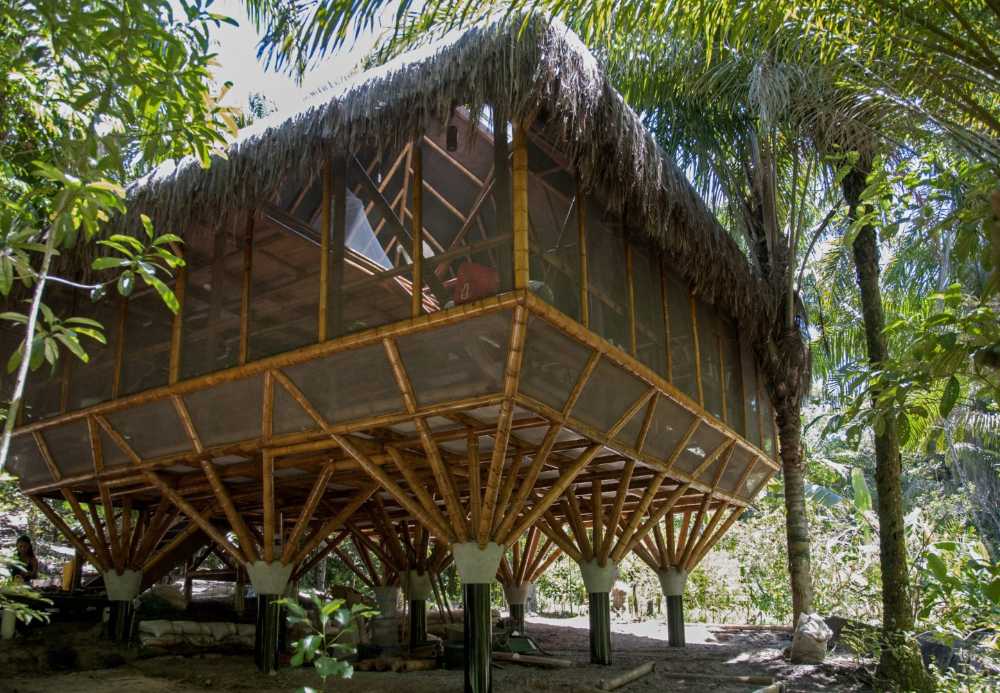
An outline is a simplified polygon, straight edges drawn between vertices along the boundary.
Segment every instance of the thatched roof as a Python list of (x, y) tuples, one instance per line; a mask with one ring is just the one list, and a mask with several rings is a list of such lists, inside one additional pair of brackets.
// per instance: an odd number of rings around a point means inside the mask
[(466, 106), (475, 114), (485, 107), (497, 108), (512, 120), (544, 122), (544, 134), (567, 155), (585, 189), (600, 189), (612, 211), (621, 215), (631, 233), (644, 233), (665, 249), (696, 292), (738, 319), (742, 330), (758, 337), (766, 333), (767, 286), (753, 275), (745, 257), (672, 160), (661, 152), (637, 115), (606, 79), (593, 55), (567, 27), (556, 20), (535, 16), (526, 23), (497, 21), (459, 32), (365, 73), (319, 96), (295, 114), (268, 118), (243, 131), (229, 149), (227, 158), (215, 160), (207, 171), (188, 159), (175, 166), (163, 166), (130, 187), (130, 215), (147, 212), (162, 229), (181, 234), (205, 221), (217, 228), (253, 207), (256, 201), (273, 194), (288, 176), (301, 174), (322, 158), (377, 142), (391, 150), (424, 133), (428, 123), (445, 123), (455, 106)]

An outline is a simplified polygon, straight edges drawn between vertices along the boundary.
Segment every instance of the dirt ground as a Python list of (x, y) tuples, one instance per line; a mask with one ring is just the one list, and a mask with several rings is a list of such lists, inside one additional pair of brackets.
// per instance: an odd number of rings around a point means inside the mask
[[(612, 639), (614, 663), (610, 668), (588, 664), (589, 646), (586, 616), (569, 619), (528, 618), (528, 632), (550, 653), (579, 663), (570, 669), (545, 670), (508, 663), (495, 668), (495, 690), (576, 693), (596, 687), (604, 679), (651, 660), (657, 663), (654, 674), (620, 689), (626, 693), (652, 693), (656, 691), (689, 691), (748, 692), (761, 686), (714, 680), (677, 678), (685, 674), (733, 676), (768, 676), (785, 683), (789, 691), (864, 691), (856, 666), (848, 656), (834, 652), (822, 666), (792, 666), (782, 658), (782, 649), (788, 645), (787, 633), (779, 629), (694, 625), (687, 627), (687, 648), (668, 648), (664, 622), (614, 623)], [(305, 685), (318, 686), (319, 681), (310, 670), (283, 669), (271, 677), (256, 672), (250, 655), (207, 654), (189, 657), (169, 656), (130, 659), (112, 658), (120, 666), (67, 673), (33, 674), (9, 678), (0, 674), (0, 691), (12, 693), (79, 693), (97, 691), (112, 693), (215, 693), (231, 691), (291, 691)], [(449, 693), (463, 690), (463, 671), (440, 670), (431, 672), (393, 673), (357, 672), (351, 681), (330, 681), (326, 689), (354, 693)]]

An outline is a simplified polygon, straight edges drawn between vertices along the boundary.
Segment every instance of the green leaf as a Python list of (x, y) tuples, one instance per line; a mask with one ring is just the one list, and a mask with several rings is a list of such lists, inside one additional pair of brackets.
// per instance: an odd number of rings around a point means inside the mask
[(142, 275), (146, 284), (151, 286), (155, 289), (169, 309), (175, 314), (179, 312), (180, 306), (178, 301), (173, 291), (162, 281), (156, 277), (143, 273)]
[(855, 507), (859, 512), (863, 513), (871, 511), (872, 507), (872, 499), (863, 471), (856, 467), (852, 469), (851, 478), (852, 487), (854, 494), (854, 503)]
[(130, 296), (134, 289), (135, 275), (133, 271), (127, 271), (121, 274), (117, 283), (117, 288), (120, 295), (124, 297)]
[(99, 270), (115, 269), (131, 265), (131, 260), (123, 258), (102, 257), (94, 260), (91, 267), (95, 270)]
[(321, 678), (325, 679), (330, 677), (343, 678), (351, 678), (353, 671), (352, 665), (348, 662), (331, 657), (323, 656), (315, 660), (314, 665)]
[(945, 387), (939, 406), (939, 413), (942, 418), (947, 418), (956, 403), (960, 393), (960, 384), (958, 378), (953, 374), (949, 379)]
[(927, 553), (927, 566), (933, 574), (939, 581), (943, 581), (947, 579), (947, 568), (943, 560), (937, 555), (933, 553)]

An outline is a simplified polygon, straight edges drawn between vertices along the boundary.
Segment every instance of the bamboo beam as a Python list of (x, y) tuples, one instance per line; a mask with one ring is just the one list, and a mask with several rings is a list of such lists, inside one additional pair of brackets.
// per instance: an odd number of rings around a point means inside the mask
[(685, 549), (681, 556), (679, 564), (682, 566), (686, 565), (695, 547), (703, 529), (702, 522), (709, 503), (711, 500), (711, 495), (706, 493), (695, 515), (688, 535), (685, 542)]
[(441, 515), (434, 500), (424, 484), (420, 479), (411, 465), (407, 463), (398, 449), (394, 447), (387, 447), (387, 452), (405, 479), (411, 491), (427, 514), (434, 517), (438, 521), (444, 522), (447, 526), (447, 520)]
[(349, 502), (333, 517), (326, 521), (308, 537), (303, 545), (294, 555), (290, 564), (295, 565), (300, 563), (314, 550), (318, 547), (320, 543), (343, 526), (347, 521), (378, 489), (378, 484), (373, 482), (361, 488)]
[(104, 545), (87, 515), (83, 511), (74, 493), (69, 489), (62, 489), (62, 494), (67, 502), (70, 506), (73, 514), (93, 547), (97, 556), (106, 570), (112, 563), (107, 546)]
[(532, 462), (519, 487), (513, 503), (508, 510), (496, 531), (497, 542), (506, 545), (511, 536), (510, 531), (514, 524), (534, 486), (538, 476), (549, 457), (555, 445), (559, 433), (562, 429), (561, 424), (556, 423), (549, 426), (539, 449), (533, 457)]
[[(188, 525), (165, 545), (161, 547), (142, 564), (142, 572), (148, 572), (162, 561), (195, 534), (201, 530), (200, 526), (196, 523), (189, 521)], [(209, 508), (206, 512), (210, 514), (215, 509)]]
[(588, 561), (594, 558), (594, 552), (593, 545), (588, 537), (586, 528), (582, 519), (574, 488), (571, 484), (567, 489), (562, 502), (563, 509), (573, 531), (573, 535), (585, 561)]
[(659, 472), (650, 483), (642, 497), (638, 506), (633, 512), (621, 536), (611, 552), (611, 558), (616, 562), (620, 562), (631, 539), (638, 529), (643, 517), (647, 511), (661, 485), (665, 481), (667, 476), (666, 472)]
[(315, 552), (310, 558), (299, 565), (293, 578), (297, 580), (303, 575), (307, 573), (321, 561), (328, 557), (350, 534), (350, 530), (341, 530), (338, 534), (324, 543), (322, 548)]
[(245, 557), (246, 562), (251, 563), (257, 560), (258, 555), (255, 546), (254, 540), (242, 516), (237, 509), (225, 486), (219, 477), (212, 462), (208, 460), (201, 460), (201, 466), (211, 486), (214, 497), (223, 510), (230, 525), (235, 532), (239, 540), (242, 553)]
[[(331, 163), (331, 177), (333, 204), (331, 226), (324, 230), (324, 234), (330, 234), (329, 244), (330, 256), (324, 260), (328, 264), (327, 303), (327, 327), (325, 337), (329, 339), (340, 335), (343, 330), (343, 287), (345, 276), (346, 236), (347, 163), (345, 156), (336, 156)], [(366, 171), (362, 170), (365, 179), (370, 182)]]
[[(610, 524), (612, 528), (620, 523), (622, 510), (629, 488), (636, 464), (634, 460), (629, 460), (625, 465), (622, 477), (616, 492), (616, 497), (610, 513)], [(613, 546), (616, 536), (614, 531), (608, 531), (605, 537), (599, 553), (599, 559), (602, 565), (606, 563), (608, 557)]]
[(59, 530), (81, 555), (89, 561), (100, 571), (104, 571), (109, 568), (89, 550), (83, 540), (78, 537), (55, 511), (41, 498), (34, 496), (29, 496), (29, 498), (49, 520)]
[(553, 547), (551, 551), (544, 555), (544, 559), (533, 568), (527, 577), (526, 582), (536, 582), (539, 577), (562, 555), (562, 551), (557, 547)]
[(354, 562), (350, 556), (338, 548), (334, 548), (333, 551), (349, 570), (355, 574), (364, 584), (371, 588), (375, 588), (375, 583), (372, 578), (365, 574)]
[(480, 547), (485, 547), (496, 520), (495, 514), (504, 461), (511, 432), (511, 424), (521, 367), (526, 334), (527, 312), (523, 306), (519, 306), (515, 309), (508, 350), (504, 379), (503, 399), (498, 416), (495, 440), (482, 504), (480, 522), (478, 529), (478, 540)]
[(128, 300), (123, 297), (119, 297), (118, 302), (119, 309), (117, 317), (115, 344), (114, 365), (114, 372), (112, 380), (112, 401), (118, 399), (120, 394), (122, 371), (122, 366), (124, 359), (125, 333), (128, 305)]
[(344, 450), (359, 463), (366, 473), (380, 483), (384, 489), (412, 515), (440, 538), (449, 543), (454, 543), (455, 535), (445, 519), (441, 516), (425, 512), (421, 505), (413, 500), (381, 468), (373, 462), (345, 436), (338, 434), (330, 434)]
[(657, 525), (664, 515), (669, 515), (677, 503), (684, 496), (691, 484), (683, 484), (678, 487), (656, 511), (643, 523), (638, 528), (622, 553), (623, 557), (627, 552), (638, 540), (647, 535), (651, 528)]
[(600, 443), (587, 448), (563, 473), (559, 480), (521, 519), (515, 527), (503, 540), (504, 545), (509, 545), (511, 538), (515, 540), (529, 527), (537, 522), (538, 518), (558, 499), (573, 482), (576, 477), (603, 447)]
[(554, 521), (547, 518), (543, 521), (540, 521), (537, 526), (550, 540), (558, 546), (561, 551), (573, 560), (581, 563), (583, 559), (580, 550), (574, 545), (572, 541)]
[(629, 422), (649, 401), (656, 393), (656, 388), (649, 388), (639, 399), (638, 398), (609, 430), (607, 436), (611, 438), (615, 437)]
[(728, 504), (724, 502), (717, 506), (708, 524), (703, 530), (700, 537), (689, 554), (687, 560), (683, 562), (684, 570), (689, 572), (693, 567), (693, 562), (701, 552), (703, 548), (711, 538), (715, 530), (729, 508)]
[(521, 451), (517, 451), (514, 455), (507, 475), (504, 480), (496, 509), (494, 513), (494, 521), (492, 531), (493, 536), (495, 536), (509, 509), (513, 490), (520, 478), (524, 460), (524, 455)]
[(667, 543), (667, 559), (669, 565), (675, 563), (676, 550), (675, 541), (675, 531), (672, 512), (666, 515), (665, 525), (666, 523), (665, 531)]
[(54, 460), (43, 436), (40, 431), (34, 431), (32, 435), (47, 468), (54, 481), (61, 481), (62, 475)]
[(295, 524), (291, 534), (284, 546), (281, 558), (282, 563), (288, 564), (297, 550), (298, 544), (309, 524), (326, 490), (334, 470), (327, 464), (317, 477)]
[[(423, 418), (417, 417), (414, 421), (440, 493), (443, 496), (454, 534), (458, 542), (465, 542), (470, 535), (465, 520), (465, 514), (459, 501), (451, 474), (444, 462)], [(415, 413), (417, 409), (415, 394), (396, 345), (392, 339), (386, 339), (383, 343), (396, 380), (408, 412)], [(483, 515), (487, 515), (487, 510), (484, 506)]]
[(328, 329), (331, 263), (331, 251), (330, 244), (333, 231), (332, 209), (333, 195), (333, 167), (331, 161), (323, 161), (322, 166), (322, 188), (320, 234), (320, 292), (318, 306), (318, 320), (317, 325), (318, 341), (322, 342), (328, 339)]
[(473, 432), (468, 432), (467, 437), (467, 457), (469, 492), (470, 514), (470, 526), (479, 527), (481, 514), (481, 489), (479, 436)]
[(205, 534), (209, 536), (217, 545), (225, 550), (240, 565), (244, 565), (246, 559), (243, 553), (227, 540), (225, 536), (210, 522), (205, 518), (187, 501), (153, 471), (146, 471), (145, 473), (150, 482), (158, 488), (162, 494), (168, 497), (189, 519), (197, 524)]

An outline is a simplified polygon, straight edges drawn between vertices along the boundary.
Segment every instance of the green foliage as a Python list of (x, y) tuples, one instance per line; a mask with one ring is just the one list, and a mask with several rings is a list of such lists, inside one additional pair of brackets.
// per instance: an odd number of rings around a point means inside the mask
[[(919, 586), (920, 598), (918, 617), (934, 626), (936, 634), (951, 638), (965, 638), (972, 630), (983, 629), (993, 630), (1000, 621), (1000, 565), (991, 561), (981, 543), (973, 539), (935, 541), (917, 559), (920, 582)], [(993, 633), (989, 640), (995, 650), (998, 645), (998, 633)]]
[(19, 580), (12, 578), (10, 569), (14, 567), (24, 567), (18, 560), (0, 555), (0, 611), (10, 611), (14, 613), (16, 619), (25, 623), (29, 623), (34, 620), (45, 621), (49, 620), (48, 614), (38, 609), (34, 604), (52, 604), (51, 600), (45, 598)]
[[(320, 678), (324, 689), (328, 678), (352, 678), (353, 666), (343, 658), (356, 654), (356, 647), (338, 641), (345, 633), (356, 632), (358, 627), (357, 619), (374, 617), (378, 612), (363, 604), (356, 604), (349, 608), (345, 606), (345, 600), (339, 598), (325, 602), (314, 592), (309, 595), (315, 609), (308, 611), (295, 599), (284, 599), (277, 601), (288, 610), (287, 622), (292, 626), (301, 625), (308, 629), (308, 634), (293, 643), (294, 651), (291, 661), (293, 668), (311, 664)], [(331, 626), (337, 627), (337, 634), (331, 635), (329, 631)], [(312, 688), (304, 688), (300, 691), (311, 692)]]
[(181, 262), (170, 246), (181, 239), (169, 233), (156, 235), (149, 220), (142, 217), (142, 227), (99, 241), (103, 256), (94, 261), (92, 283), (59, 275), (61, 258), (92, 258), (91, 246), (102, 234), (106, 223), (127, 213), (125, 182), (167, 159), (193, 155), (206, 167), (236, 127), (232, 116), (211, 92), (211, 28), (231, 20), (208, 10), (212, 0), (31, 0), (0, 0), (0, 71), (7, 76), (0, 88), (0, 251), (0, 295), (8, 299), (34, 294), (26, 315), (10, 310), (2, 317), (23, 326), (26, 334), (7, 365), (18, 372), (0, 460), (5, 463), (9, 431), (22, 395), (27, 369), (18, 367), (22, 361), (35, 370), (45, 362), (53, 366), (64, 348), (86, 363), (82, 335), (100, 341), (100, 324), (59, 317), (42, 300), (47, 284), (90, 293), (97, 300), (113, 284), (124, 297), (131, 293), (138, 278), (155, 289), (174, 312), (178, 304), (166, 281)]

